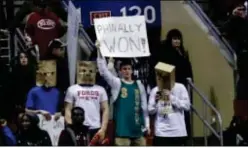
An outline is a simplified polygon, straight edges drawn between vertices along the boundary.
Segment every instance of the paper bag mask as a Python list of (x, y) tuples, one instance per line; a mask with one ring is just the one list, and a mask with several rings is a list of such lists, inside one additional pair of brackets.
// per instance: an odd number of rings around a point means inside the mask
[(43, 60), (38, 63), (38, 69), (36, 73), (36, 85), (38, 86), (42, 86), (51, 87), (56, 86), (56, 61), (52, 60)]
[(159, 89), (159, 91), (161, 91), (165, 89), (171, 90), (174, 86), (175, 82), (175, 66), (160, 62), (155, 66), (156, 79), (157, 85)]
[(82, 84), (93, 85), (95, 84), (96, 74), (96, 63), (91, 61), (79, 61), (77, 64), (77, 84)]

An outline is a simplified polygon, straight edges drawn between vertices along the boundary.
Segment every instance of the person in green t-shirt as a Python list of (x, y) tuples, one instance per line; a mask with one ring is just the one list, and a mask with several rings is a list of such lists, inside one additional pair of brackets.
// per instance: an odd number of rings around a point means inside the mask
[[(99, 49), (98, 53), (97, 63), (100, 74), (107, 82), (110, 86), (112, 95), (111, 106), (113, 103), (114, 110), (113, 117), (115, 125), (115, 145), (120, 146), (146, 146), (146, 141), (144, 137), (145, 132), (146, 133), (150, 134), (149, 121), (147, 102), (147, 95), (143, 84), (138, 80), (133, 80), (132, 76), (133, 72), (131, 61), (127, 60), (122, 61), (120, 65), (120, 69), (121, 78), (119, 78), (114, 75), (109, 71), (105, 58), (101, 54)], [(96, 46), (99, 48), (99, 44)]]

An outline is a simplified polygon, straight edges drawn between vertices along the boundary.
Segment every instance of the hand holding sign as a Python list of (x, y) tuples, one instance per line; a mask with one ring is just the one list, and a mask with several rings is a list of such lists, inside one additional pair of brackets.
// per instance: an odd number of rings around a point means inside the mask
[(103, 56), (112, 57), (123, 57), (127, 58), (132, 57), (143, 57), (150, 56), (149, 47), (148, 43), (146, 27), (145, 18), (144, 16), (133, 16), (129, 17), (112, 17), (106, 18), (94, 19), (96, 35), (98, 40), (101, 45), (100, 47), (98, 46), (100, 49)]
[(95, 45), (97, 49), (100, 49), (100, 42), (97, 40), (96, 39)]
[(49, 112), (42, 110), (40, 110), (40, 113), (44, 116), (47, 121), (51, 120), (51, 116)]
[(60, 119), (61, 115), (61, 113), (56, 113), (54, 116), (54, 120), (56, 121)]

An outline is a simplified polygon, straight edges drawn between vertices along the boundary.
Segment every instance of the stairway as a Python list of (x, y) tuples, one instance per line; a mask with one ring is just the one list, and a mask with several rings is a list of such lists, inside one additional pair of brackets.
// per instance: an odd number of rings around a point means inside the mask
[[(185, 49), (189, 51), (190, 60), (192, 64), (195, 85), (210, 99), (211, 97), (211, 88), (213, 88), (216, 95), (217, 108), (220, 112), (223, 118), (223, 128), (228, 127), (233, 115), (232, 106), (234, 95), (234, 84), (233, 69), (230, 65), (222, 49), (223, 47), (214, 38), (210, 32), (210, 30), (201, 20), (187, 3), (179, 1), (161, 1), (162, 25), (162, 34), (163, 40), (166, 35), (169, 29), (177, 28), (181, 30), (184, 36)], [(193, 131), (194, 137), (199, 139), (203, 137), (204, 134), (202, 122), (194, 116), (193, 119)], [(193, 104), (197, 110), (202, 110), (204, 104), (200, 101), (201, 99), (194, 92), (193, 97)], [(198, 140), (200, 145), (202, 140)], [(210, 109), (208, 113), (210, 116)], [(208, 118), (210, 122), (211, 118)]]

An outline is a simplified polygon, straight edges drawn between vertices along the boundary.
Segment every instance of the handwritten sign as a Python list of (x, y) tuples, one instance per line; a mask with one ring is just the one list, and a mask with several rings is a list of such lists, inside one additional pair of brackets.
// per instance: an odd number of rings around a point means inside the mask
[(143, 16), (131, 16), (127, 17), (116, 17), (100, 18), (94, 19), (94, 25), (97, 38), (100, 43), (101, 47), (100, 49), (103, 56), (112, 57), (121, 57), (125, 58), (136, 57), (143, 57), (150, 56), (149, 46), (147, 36), (147, 32), (146, 28), (145, 17)]
[(47, 131), (51, 139), (51, 140), (53, 146), (57, 146), (58, 145), (59, 137), (62, 131), (65, 127), (64, 122), (64, 117), (60, 117), (60, 119), (56, 121), (54, 120), (54, 116), (52, 116), (52, 119), (48, 121), (43, 117), (45, 116), (39, 115), (38, 115), (40, 120), (39, 125), (39, 127), (43, 130)]

